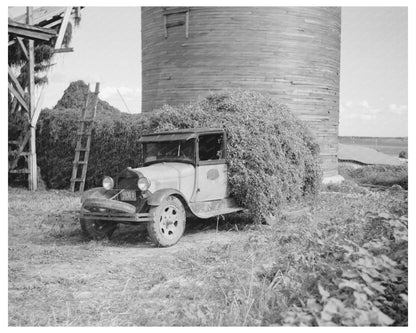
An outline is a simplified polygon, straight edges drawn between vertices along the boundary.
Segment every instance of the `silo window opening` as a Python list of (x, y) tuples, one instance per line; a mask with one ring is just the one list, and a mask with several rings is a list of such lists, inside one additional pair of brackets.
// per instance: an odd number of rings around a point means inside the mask
[[(185, 37), (188, 38), (189, 36), (189, 8), (185, 8), (181, 7), (183, 8), (169, 9), (165, 9), (163, 13), (164, 25), (164, 37), (168, 39), (168, 29), (176, 26), (180, 26), (185, 25)], [(168, 22), (168, 17), (174, 15), (177, 17), (181, 17), (179, 19)]]

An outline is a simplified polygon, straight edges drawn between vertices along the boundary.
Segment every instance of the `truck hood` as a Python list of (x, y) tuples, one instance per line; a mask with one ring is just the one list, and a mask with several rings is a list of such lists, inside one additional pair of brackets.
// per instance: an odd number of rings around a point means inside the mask
[(182, 192), (184, 191), (184, 187), (188, 188), (190, 180), (193, 184), (195, 172), (195, 167), (191, 164), (171, 162), (164, 162), (150, 165), (145, 167), (131, 169), (134, 171), (141, 174), (151, 180), (151, 185), (149, 189), (152, 193), (160, 189), (172, 188), (178, 190)]

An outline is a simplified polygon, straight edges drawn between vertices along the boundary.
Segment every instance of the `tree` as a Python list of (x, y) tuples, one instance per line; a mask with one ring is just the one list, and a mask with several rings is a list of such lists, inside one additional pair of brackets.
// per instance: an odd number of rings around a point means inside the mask
[(408, 157), (408, 153), (405, 151), (401, 151), (399, 154), (399, 158), (402, 158), (407, 159)]

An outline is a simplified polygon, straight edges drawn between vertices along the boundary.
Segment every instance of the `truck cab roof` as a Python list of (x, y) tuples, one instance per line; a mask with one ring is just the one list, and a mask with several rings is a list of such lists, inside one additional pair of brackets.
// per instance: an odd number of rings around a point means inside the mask
[(189, 128), (185, 129), (181, 129), (172, 131), (161, 132), (157, 133), (145, 134), (139, 139), (139, 142), (152, 142), (173, 141), (180, 141), (184, 140), (185, 141), (196, 137), (202, 134), (224, 133), (224, 130), (220, 128)]

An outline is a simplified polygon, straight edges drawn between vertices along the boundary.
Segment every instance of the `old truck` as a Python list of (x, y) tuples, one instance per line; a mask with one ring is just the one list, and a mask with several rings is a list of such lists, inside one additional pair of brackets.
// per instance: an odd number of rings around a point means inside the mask
[(98, 239), (110, 237), (119, 223), (130, 224), (146, 224), (148, 233), (151, 239), (157, 246), (165, 247), (175, 245), (184, 233), (187, 217), (194, 216), (203, 219), (235, 212), (242, 210), (229, 195), (226, 156), (226, 133), (221, 129), (195, 128), (143, 135), (140, 140), (143, 145), (142, 155), (143, 159), (142, 167), (135, 168), (129, 167), (121, 172), (114, 178), (107, 176), (103, 179), (102, 187), (94, 188), (83, 193), (81, 200), (80, 223), (83, 231), (91, 238)]

